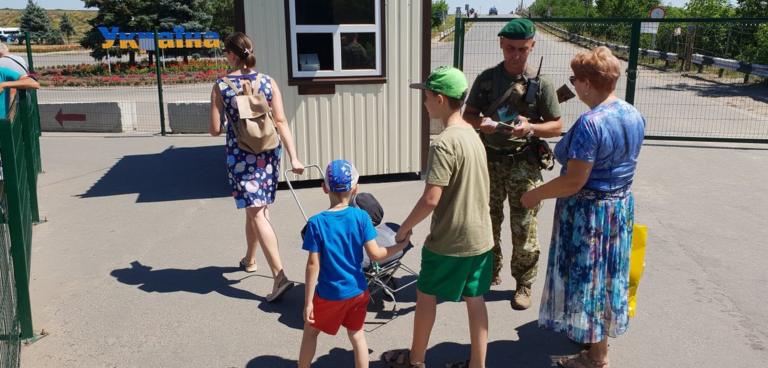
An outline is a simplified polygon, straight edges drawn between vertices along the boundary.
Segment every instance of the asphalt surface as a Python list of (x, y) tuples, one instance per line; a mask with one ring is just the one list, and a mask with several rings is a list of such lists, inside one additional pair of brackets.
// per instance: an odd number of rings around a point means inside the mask
[[(713, 137), (754, 138), (768, 139), (768, 84), (744, 86), (741, 78), (725, 78), (713, 79), (695, 72), (685, 73), (640, 66), (636, 87), (635, 106), (648, 119), (647, 133), (655, 135)], [(465, 36), (464, 67), (470, 86), (482, 71), (503, 61), (497, 34), (506, 22), (473, 23)], [(548, 75), (556, 88), (566, 84), (575, 93), (567, 78), (573, 74), (569, 63), (577, 53), (585, 49), (547, 33), (540, 29), (536, 36), (536, 43), (528, 61), (533, 68), (542, 64), (542, 73)], [(453, 64), (453, 43), (439, 42), (432, 45), (432, 66)], [(587, 106), (574, 99), (561, 105), (564, 124), (567, 129), (585, 111)], [(624, 99), (627, 85), (626, 75), (622, 75), (617, 82), (616, 95)], [(622, 74), (628, 64), (622, 60)]]
[[(44, 173), (39, 178), (40, 210), (49, 221), (34, 227), (31, 291), (35, 331), (45, 330), (50, 335), (22, 349), (22, 367), (295, 367), (301, 337), (303, 286), (299, 286), (278, 303), (270, 304), (263, 300), (272, 285), (262, 253), (258, 253), (259, 270), (251, 275), (235, 268), (244, 251), (243, 212), (236, 210), (228, 190), (222, 138), (134, 135), (44, 134), (41, 140)], [(760, 145), (672, 144), (655, 141), (643, 146), (635, 181), (636, 221), (650, 227), (645, 272), (639, 288), (637, 314), (626, 334), (610, 341), (612, 367), (764, 367), (768, 352), (768, 297), (765, 240), (768, 236), (768, 197), (764, 194), (768, 148)], [(508, 304), (515, 284), (505, 266), (502, 285), (486, 295), (491, 326), (487, 367), (550, 367), (558, 357), (580, 351), (563, 334), (540, 330), (536, 326), (552, 222), (554, 200), (548, 200), (539, 214), (542, 256), (530, 311), (513, 311)], [(415, 288), (411, 286), (398, 293), (397, 315), (392, 314), (393, 303), (380, 301), (370, 306), (365, 328), (374, 368), (382, 351), (409, 346), (414, 314)], [(462, 303), (441, 302), (426, 361), (431, 368), (469, 357), (466, 311)], [(301, 214), (284, 184), (269, 212), (279, 239), (284, 266), (291, 280), (302, 281), (306, 255), (300, 248)], [(360, 190), (373, 193), (385, 209), (385, 221), (402, 222), (424, 189), (417, 175), (363, 178)], [(352, 367), (352, 351), (343, 332), (335, 337), (320, 337), (314, 367)], [(328, 206), (324, 195), (314, 182), (297, 190), (305, 209), (313, 214)], [(420, 246), (428, 231), (428, 220), (415, 229), (416, 248), (403, 258), (404, 263), (418, 271)], [(511, 255), (509, 227), (503, 227), (505, 257)], [(544, 172), (548, 181), (556, 172)]]

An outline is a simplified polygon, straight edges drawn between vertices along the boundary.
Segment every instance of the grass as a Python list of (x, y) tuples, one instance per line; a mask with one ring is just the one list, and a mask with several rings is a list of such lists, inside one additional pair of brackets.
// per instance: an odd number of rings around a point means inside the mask
[[(66, 12), (77, 33), (70, 38), (70, 42), (77, 42), (82, 36), (86, 32), (92, 28), (87, 22), (92, 19), (97, 15), (97, 11), (93, 10), (47, 10), (48, 14), (51, 19), (54, 28), (58, 30), (62, 14)], [(0, 9), (0, 27), (19, 27), (22, 13), (22, 9), (9, 9)]]

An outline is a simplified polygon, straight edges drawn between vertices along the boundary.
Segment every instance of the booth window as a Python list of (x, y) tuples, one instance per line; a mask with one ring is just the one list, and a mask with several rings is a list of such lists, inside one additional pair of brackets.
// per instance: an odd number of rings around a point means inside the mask
[(384, 83), (383, 23), (383, 0), (286, 0), (288, 19), (289, 60), (291, 60), (289, 84), (297, 85), (309, 83)]

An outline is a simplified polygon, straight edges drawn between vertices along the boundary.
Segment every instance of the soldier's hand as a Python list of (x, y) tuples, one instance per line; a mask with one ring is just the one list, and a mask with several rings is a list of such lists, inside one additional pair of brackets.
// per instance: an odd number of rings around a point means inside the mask
[(485, 134), (495, 134), (496, 132), (495, 126), (486, 122), (491, 121), (491, 119), (487, 117), (484, 117), (481, 123), (480, 127), (480, 131)]
[(519, 122), (520, 123), (515, 125), (513, 130), (512, 131), (512, 135), (519, 138), (523, 138), (530, 130), (530, 124), (527, 118), (522, 116), (518, 116)]
[(523, 194), (521, 198), (520, 199), (521, 204), (528, 209), (532, 209), (536, 207), (540, 202), (540, 200), (533, 191), (534, 190), (532, 190)]

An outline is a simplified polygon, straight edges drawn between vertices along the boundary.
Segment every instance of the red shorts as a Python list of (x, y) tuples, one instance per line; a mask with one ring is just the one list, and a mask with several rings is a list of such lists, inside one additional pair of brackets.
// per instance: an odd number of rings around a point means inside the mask
[(349, 330), (358, 331), (362, 329), (365, 321), (369, 299), (369, 293), (367, 289), (365, 292), (357, 296), (343, 300), (336, 301), (322, 299), (316, 292), (313, 299), (313, 311), (315, 323), (310, 325), (330, 335), (336, 335), (340, 327), (343, 326)]

